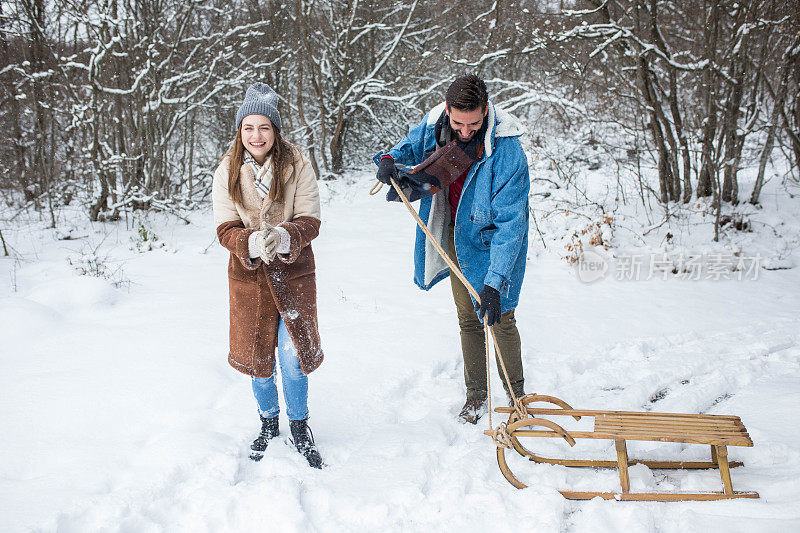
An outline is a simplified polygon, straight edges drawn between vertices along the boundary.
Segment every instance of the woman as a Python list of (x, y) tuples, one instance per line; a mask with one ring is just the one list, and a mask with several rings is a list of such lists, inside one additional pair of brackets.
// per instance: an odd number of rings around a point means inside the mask
[(323, 359), (317, 323), (314, 255), (310, 243), (318, 234), (320, 225), (320, 207), (317, 183), (310, 165), (296, 148), (283, 139), (276, 94), (267, 84), (257, 83), (249, 88), (236, 116), (237, 132), (231, 149), (223, 158), (214, 175), (212, 199), (215, 222), (220, 243), (231, 252), (228, 268), (230, 299), (230, 352), (227, 360), (236, 369), (250, 376), (262, 424), (260, 433), (251, 446), (253, 460), (260, 460), (270, 440), (279, 434), (279, 409), (275, 378), (276, 366), (280, 366), (287, 413), (294, 444), (312, 467), (321, 468), (322, 462), (307, 424), (307, 375), (318, 367)]

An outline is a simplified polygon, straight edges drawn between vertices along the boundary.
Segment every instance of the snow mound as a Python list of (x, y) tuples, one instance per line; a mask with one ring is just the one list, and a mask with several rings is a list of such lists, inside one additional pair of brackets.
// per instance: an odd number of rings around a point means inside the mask
[(3, 326), (4, 335), (26, 336), (32, 334), (53, 323), (61, 321), (62, 317), (51, 307), (38, 302), (23, 298), (14, 297), (0, 299), (0, 322)]
[(67, 314), (83, 309), (114, 305), (118, 298), (118, 291), (112, 287), (108, 281), (90, 276), (76, 276), (74, 277), (47, 281), (36, 285), (28, 291), (27, 299), (52, 309), (61, 314)]

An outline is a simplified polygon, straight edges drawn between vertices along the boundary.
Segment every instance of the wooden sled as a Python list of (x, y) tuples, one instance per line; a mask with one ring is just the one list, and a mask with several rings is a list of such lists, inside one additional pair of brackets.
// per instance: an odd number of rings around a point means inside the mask
[[(729, 468), (741, 466), (742, 462), (729, 462), (727, 458), (727, 446), (754, 446), (739, 416), (643, 412), (611, 411), (574, 409), (560, 399), (547, 395), (529, 394), (518, 400), (515, 407), (497, 407), (496, 412), (509, 414), (509, 419), (493, 430), (484, 431), (496, 442), (498, 464), (502, 473), (511, 484), (518, 488), (527, 487), (511, 471), (506, 461), (505, 449), (512, 449), (532, 461), (574, 467), (618, 468), (622, 492), (585, 492), (564, 490), (558, 491), (567, 499), (583, 500), (595, 498), (640, 501), (701, 501), (740, 498), (759, 498), (758, 492), (734, 492)], [(638, 463), (657, 469), (719, 469), (724, 489), (720, 492), (631, 492), (627, 467)], [(536, 455), (524, 447), (519, 440), (524, 437), (564, 438), (570, 446), (576, 445), (576, 439), (606, 439), (615, 441), (617, 460), (552, 459)], [(705, 444), (711, 447), (711, 461), (661, 461), (628, 459), (626, 443), (630, 440)], [(567, 431), (542, 415), (573, 416), (577, 421), (582, 417), (594, 417), (594, 431)], [(552, 403), (558, 408), (535, 408), (528, 405), (540, 402)]]

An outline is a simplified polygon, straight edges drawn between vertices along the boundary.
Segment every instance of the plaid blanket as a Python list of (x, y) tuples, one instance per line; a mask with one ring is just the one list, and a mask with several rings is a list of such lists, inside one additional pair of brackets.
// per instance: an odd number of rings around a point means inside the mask
[[(413, 167), (400, 164), (395, 165), (398, 171), (397, 184), (410, 201), (415, 201), (433, 195), (449, 186), (470, 168), (472, 164), (483, 156), (483, 137), (476, 134), (470, 141), (464, 142), (453, 140), (432, 153), (421, 163)], [(386, 201), (400, 201), (396, 190), (392, 187), (387, 194)]]
[[(483, 140), (486, 124), (467, 142), (452, 140), (454, 134), (450, 127), (447, 115), (443, 112), (436, 124), (435, 131), (437, 145), (439, 149), (428, 155), (423, 162), (414, 167), (397, 164), (397, 184), (411, 202), (431, 196), (444, 189), (455, 181), (471, 167), (473, 163), (483, 156)], [(386, 195), (386, 200), (390, 202), (397, 202), (401, 200), (393, 186)]]

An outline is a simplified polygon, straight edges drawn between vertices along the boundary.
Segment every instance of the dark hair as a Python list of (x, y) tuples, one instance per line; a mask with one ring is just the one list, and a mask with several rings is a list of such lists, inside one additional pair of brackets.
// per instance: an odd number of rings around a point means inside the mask
[(478, 109), (485, 110), (488, 102), (488, 95), (485, 83), (477, 75), (469, 74), (458, 78), (450, 85), (446, 93), (445, 98), (448, 107), (457, 109), (461, 111), (472, 111)]

